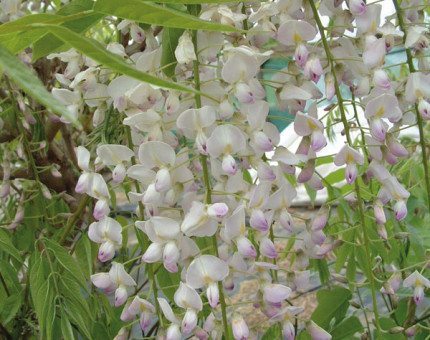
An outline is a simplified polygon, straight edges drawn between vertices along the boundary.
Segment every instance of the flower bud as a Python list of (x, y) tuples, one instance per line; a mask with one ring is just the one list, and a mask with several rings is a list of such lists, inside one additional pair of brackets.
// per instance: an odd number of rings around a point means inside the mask
[(247, 339), (249, 335), (249, 330), (247, 325), (243, 318), (243, 317), (238, 314), (237, 313), (234, 317), (233, 315), (232, 326), (233, 336), (235, 340), (238, 340)]
[(298, 44), (296, 48), (294, 58), (295, 56), (295, 60), (298, 66), (301, 68), (306, 64), (308, 58), (309, 52), (307, 48), (304, 44)]
[(394, 207), (394, 214), (397, 221), (403, 220), (406, 217), (407, 213), (407, 208), (406, 204), (404, 200), (400, 200), (398, 201), (397, 201)]
[(247, 84), (243, 83), (238, 83), (234, 89), (234, 93), (238, 101), (243, 104), (253, 104), (255, 101), (255, 99), (252, 92), (250, 87)]
[(394, 238), (397, 239), (401, 240), (403, 239), (407, 239), (409, 237), (409, 233), (405, 232), (401, 232), (394, 234)]
[(420, 99), (418, 106), (418, 110), (423, 119), (430, 119), (430, 103), (427, 101), (423, 99)]
[(397, 327), (394, 327), (388, 330), (388, 333), (391, 334), (398, 334), (403, 332), (404, 330), (404, 328), (399, 326), (395, 326)]
[(229, 154), (225, 154), (222, 161), (222, 168), (226, 173), (230, 175), (234, 175), (237, 171), (237, 165), (235, 159)]
[(364, 1), (362, 0), (349, 0), (349, 8), (352, 14), (355, 16), (361, 15), (365, 13), (366, 11), (366, 5)]
[(384, 209), (381, 201), (379, 200), (380, 199), (376, 200), (373, 207), (374, 209), (374, 214), (376, 221), (378, 225), (383, 225), (386, 223), (386, 219)]
[(116, 165), (112, 173), (113, 182), (116, 184), (122, 183), (126, 175), (126, 169), (123, 163), (120, 163)]
[(390, 80), (387, 74), (384, 70), (380, 69), (378, 69), (374, 71), (373, 80), (373, 82), (375, 86), (376, 87), (386, 91), (390, 90), (391, 86)]

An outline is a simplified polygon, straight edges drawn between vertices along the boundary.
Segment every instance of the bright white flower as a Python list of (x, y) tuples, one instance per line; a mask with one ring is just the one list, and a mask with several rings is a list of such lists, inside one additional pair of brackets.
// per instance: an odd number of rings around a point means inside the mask
[(186, 30), (179, 39), (178, 44), (175, 50), (175, 55), (178, 62), (178, 63), (183, 64), (187, 64), (192, 61), (197, 59), (194, 49), (193, 43), (191, 39), (190, 33)]
[(217, 281), (221, 281), (226, 278), (229, 272), (229, 267), (223, 260), (211, 255), (201, 255), (192, 261), (187, 270), (186, 277), (186, 281), (188, 285), (195, 289), (206, 287), (207, 289), (206, 293), (211, 307), (214, 308), (218, 305), (219, 299), (219, 293)]
[(202, 302), (200, 297), (198, 293), (193, 288), (186, 284), (181, 281), (179, 287), (174, 295), (174, 299), (176, 304), (180, 307), (186, 309), (186, 313), (182, 321), (182, 331), (184, 334), (188, 334), (192, 332), (196, 326), (198, 320), (197, 313), (202, 310)]

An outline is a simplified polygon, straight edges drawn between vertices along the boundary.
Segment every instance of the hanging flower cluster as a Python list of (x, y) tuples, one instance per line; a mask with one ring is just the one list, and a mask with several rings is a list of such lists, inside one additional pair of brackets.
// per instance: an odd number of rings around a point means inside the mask
[[(192, 333), (198, 339), (220, 339), (231, 331), (234, 339), (256, 339), (261, 329), (250, 324), (230, 300), (229, 295), (245, 277), (257, 277), (258, 283), (254, 307), (262, 312), (268, 324), (279, 324), (284, 338), (293, 340), (296, 332), (305, 329), (313, 339), (331, 339), (331, 335), (313, 321), (299, 317), (303, 307), (287, 301), (296, 291), (305, 289), (309, 284), (311, 267), (328, 256), (344, 242), (358, 242), (366, 247), (366, 261), (372, 265), (367, 228), (388, 245), (387, 220), (403, 221), (408, 213), (409, 191), (390, 170), (402, 158), (407, 159), (411, 152), (400, 143), (400, 131), (430, 118), (430, 47), (424, 0), (402, 1), (397, 9), (402, 15), (400, 24), (395, 14), (381, 19), (382, 4), (353, 0), (307, 0), (277, 0), (265, 2), (202, 6), (199, 18), (241, 29), (245, 34), (185, 30), (176, 42), (174, 80), (192, 89), (194, 93), (165, 89), (111, 72), (74, 50), (52, 54), (48, 58), (59, 60), (67, 65), (56, 77), (59, 85), (51, 93), (64, 103), (74, 117), (90, 110), (94, 129), (106, 128), (110, 120), (120, 122), (117, 136), (94, 147), (78, 146), (75, 151), (81, 174), (74, 191), (94, 198), (93, 221), (88, 228), (88, 238), (99, 245), (98, 259), (107, 269), (91, 276), (92, 284), (107, 294), (115, 294), (114, 305), (122, 308), (121, 320), (128, 323), (139, 317), (142, 331), (146, 332), (157, 318), (160, 322), (159, 339), (175, 340)], [(322, 206), (312, 219), (301, 219), (291, 208), (297, 196), (297, 187), (304, 184), (309, 191), (335, 190), (317, 170), (329, 142), (329, 124), (341, 126), (331, 161), (338, 167), (343, 167), (349, 201), (359, 212), (364, 235), (359, 238), (329, 231), (330, 219), (336, 217), (336, 200)], [(131, 40), (126, 43), (110, 43), (106, 49), (136, 69), (162, 79), (168, 78), (162, 58), (166, 35), (161, 36), (156, 26), (143, 28), (133, 21), (121, 20), (115, 28)], [(136, 206), (133, 224), (141, 248), (137, 259), (123, 261), (129, 252), (123, 248), (124, 227), (112, 215), (112, 196), (124, 190), (129, 201)], [(417, 271), (403, 277), (398, 269), (388, 271), (392, 276), (376, 280), (369, 267), (367, 283), (380, 286), (382, 295), (395, 295), (402, 281), (405, 288), (414, 287), (413, 300), (417, 306), (421, 304), (430, 281)], [(292, 116), (292, 128), (299, 141), (296, 148), (283, 145), (271, 111), (273, 105)], [(400, 45), (406, 48), (410, 59), (408, 78), (395, 77), (386, 62), (389, 53)], [(180, 279), (171, 300), (160, 292), (154, 273), (162, 269)], [(271, 79), (262, 78), (264, 64), (277, 56), (287, 60), (287, 66), (275, 71)], [(3, 22), (20, 15), (17, 2), (0, 3)], [(150, 288), (140, 292), (136, 270), (144, 265)], [(6, 166), (0, 196), (7, 197), (9, 176)], [(287, 268), (278, 261), (286, 252), (292, 267)], [(129, 329), (122, 328), (116, 339), (126, 339)], [(268, 101), (268, 91), (274, 93), (275, 103)], [(362, 189), (371, 181), (371, 194)], [(12, 229), (21, 222), (18, 212)], [(83, 136), (83, 141), (88, 142), (92, 136)], [(320, 108), (325, 99), (326, 112)]]

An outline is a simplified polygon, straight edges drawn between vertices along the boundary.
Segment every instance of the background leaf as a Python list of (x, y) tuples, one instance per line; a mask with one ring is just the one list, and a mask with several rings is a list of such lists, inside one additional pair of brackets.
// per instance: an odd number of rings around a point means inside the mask
[(157, 77), (139, 71), (115, 54), (109, 52), (95, 40), (84, 37), (62, 26), (46, 25), (45, 27), (53, 34), (77, 50), (99, 63), (107, 67), (112, 70), (138, 80), (161, 87), (173, 89), (181, 91), (199, 93), (199, 92), (176, 83), (161, 79)]
[(231, 26), (219, 24), (214, 22), (206, 21), (185, 13), (150, 2), (146, 2), (138, 0), (124, 0), (120, 1), (116, 0), (97, 0), (94, 6), (95, 11), (108, 15), (112, 15), (120, 18), (142, 23), (157, 25), (165, 27), (201, 30), (233, 32), (240, 32), (242, 31)]
[(170, 28), (167, 27), (163, 29), (162, 38), (162, 49), (161, 66), (170, 65), (163, 68), (163, 72), (166, 76), (170, 77), (174, 77), (176, 64), (175, 50), (178, 44), (178, 40), (185, 30), (184, 29)]
[(330, 321), (334, 318), (336, 319), (336, 323), (340, 322), (344, 318), (346, 313), (349, 306), (349, 301), (352, 297), (351, 292), (347, 289), (337, 286), (336, 286), (331, 290), (325, 289), (317, 292), (318, 307), (317, 307), (312, 315), (311, 319), (315, 322), (321, 327), (327, 330), (330, 324)]
[(4, 47), (0, 45), (0, 68), (7, 73), (10, 78), (25, 92), (40, 103), (54, 112), (67, 119), (74, 125), (80, 129), (80, 123), (76, 120), (73, 117), (65, 106), (48, 92), (38, 77), (30, 71), (26, 65), (20, 59), (15, 56)]

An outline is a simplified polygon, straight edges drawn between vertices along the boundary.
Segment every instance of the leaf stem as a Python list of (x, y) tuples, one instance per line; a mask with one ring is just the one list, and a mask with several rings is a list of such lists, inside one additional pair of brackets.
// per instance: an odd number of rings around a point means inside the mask
[[(230, 340), (230, 338), (227, 320), (226, 305), (222, 281), (217, 281), (219, 292), (224, 332), (224, 340)], [(207, 163), (207, 156), (202, 154), (201, 157), (203, 176), (204, 174), (205, 192), (205, 204), (211, 204), (211, 187), (209, 173)], [(194, 70), (194, 74), (195, 88), (197, 91), (195, 95), (196, 107), (200, 109), (202, 105), (201, 101), (200, 90), (199, 61), (198, 60), (194, 60), (193, 65)], [(219, 257), (218, 246), (218, 242), (216, 232), (212, 237), (213, 250), (216, 257)], [(197, 31), (194, 30), (192, 33), (192, 39), (195, 51), (199, 50), (197, 49)], [(198, 9), (197, 5), (191, 5), (191, 13), (198, 16)]]
[[(319, 31), (330, 69), (334, 79), (336, 96), (338, 100), (342, 123), (343, 123), (347, 140), (350, 147), (353, 147), (353, 143), (350, 134), (350, 127), (347, 120), (346, 114), (344, 109), (342, 96), (340, 91), (340, 87), (336, 77), (333, 58), (325, 34), (325, 30), (320, 19), (314, 0), (308, 0), (314, 15)], [(375, 279), (371, 270), (371, 255), (369, 241), (369, 236), (368, 236), (365, 222), (364, 209), (359, 185), (357, 181), (355, 181), (355, 192), (357, 196), (358, 205), (362, 232), (363, 234), (367, 265), (369, 269), (368, 273), (371, 290), (377, 339), (381, 337), (381, 330), (379, 322), (379, 315), (376, 297)]]
[[(423, 125), (423, 121), (421, 116), (419, 112), (417, 103), (415, 103), (415, 110), (418, 126), (420, 139), (420, 143), (422, 151), (422, 162), (424, 169), (424, 173), (426, 185), (427, 197), (428, 211), (430, 211), (430, 183), (428, 161), (427, 150), (424, 132)], [(395, 7), (400, 28), (404, 34), (403, 38), (403, 42), (405, 42), (407, 37), (407, 32), (405, 22), (404, 22), (402, 13), (403, 13), (398, 0), (393, 0), (394, 7)], [(410, 73), (417, 72), (413, 63), (413, 57), (410, 49), (408, 47), (406, 50), (407, 59), (407, 63), (409, 68)]]

